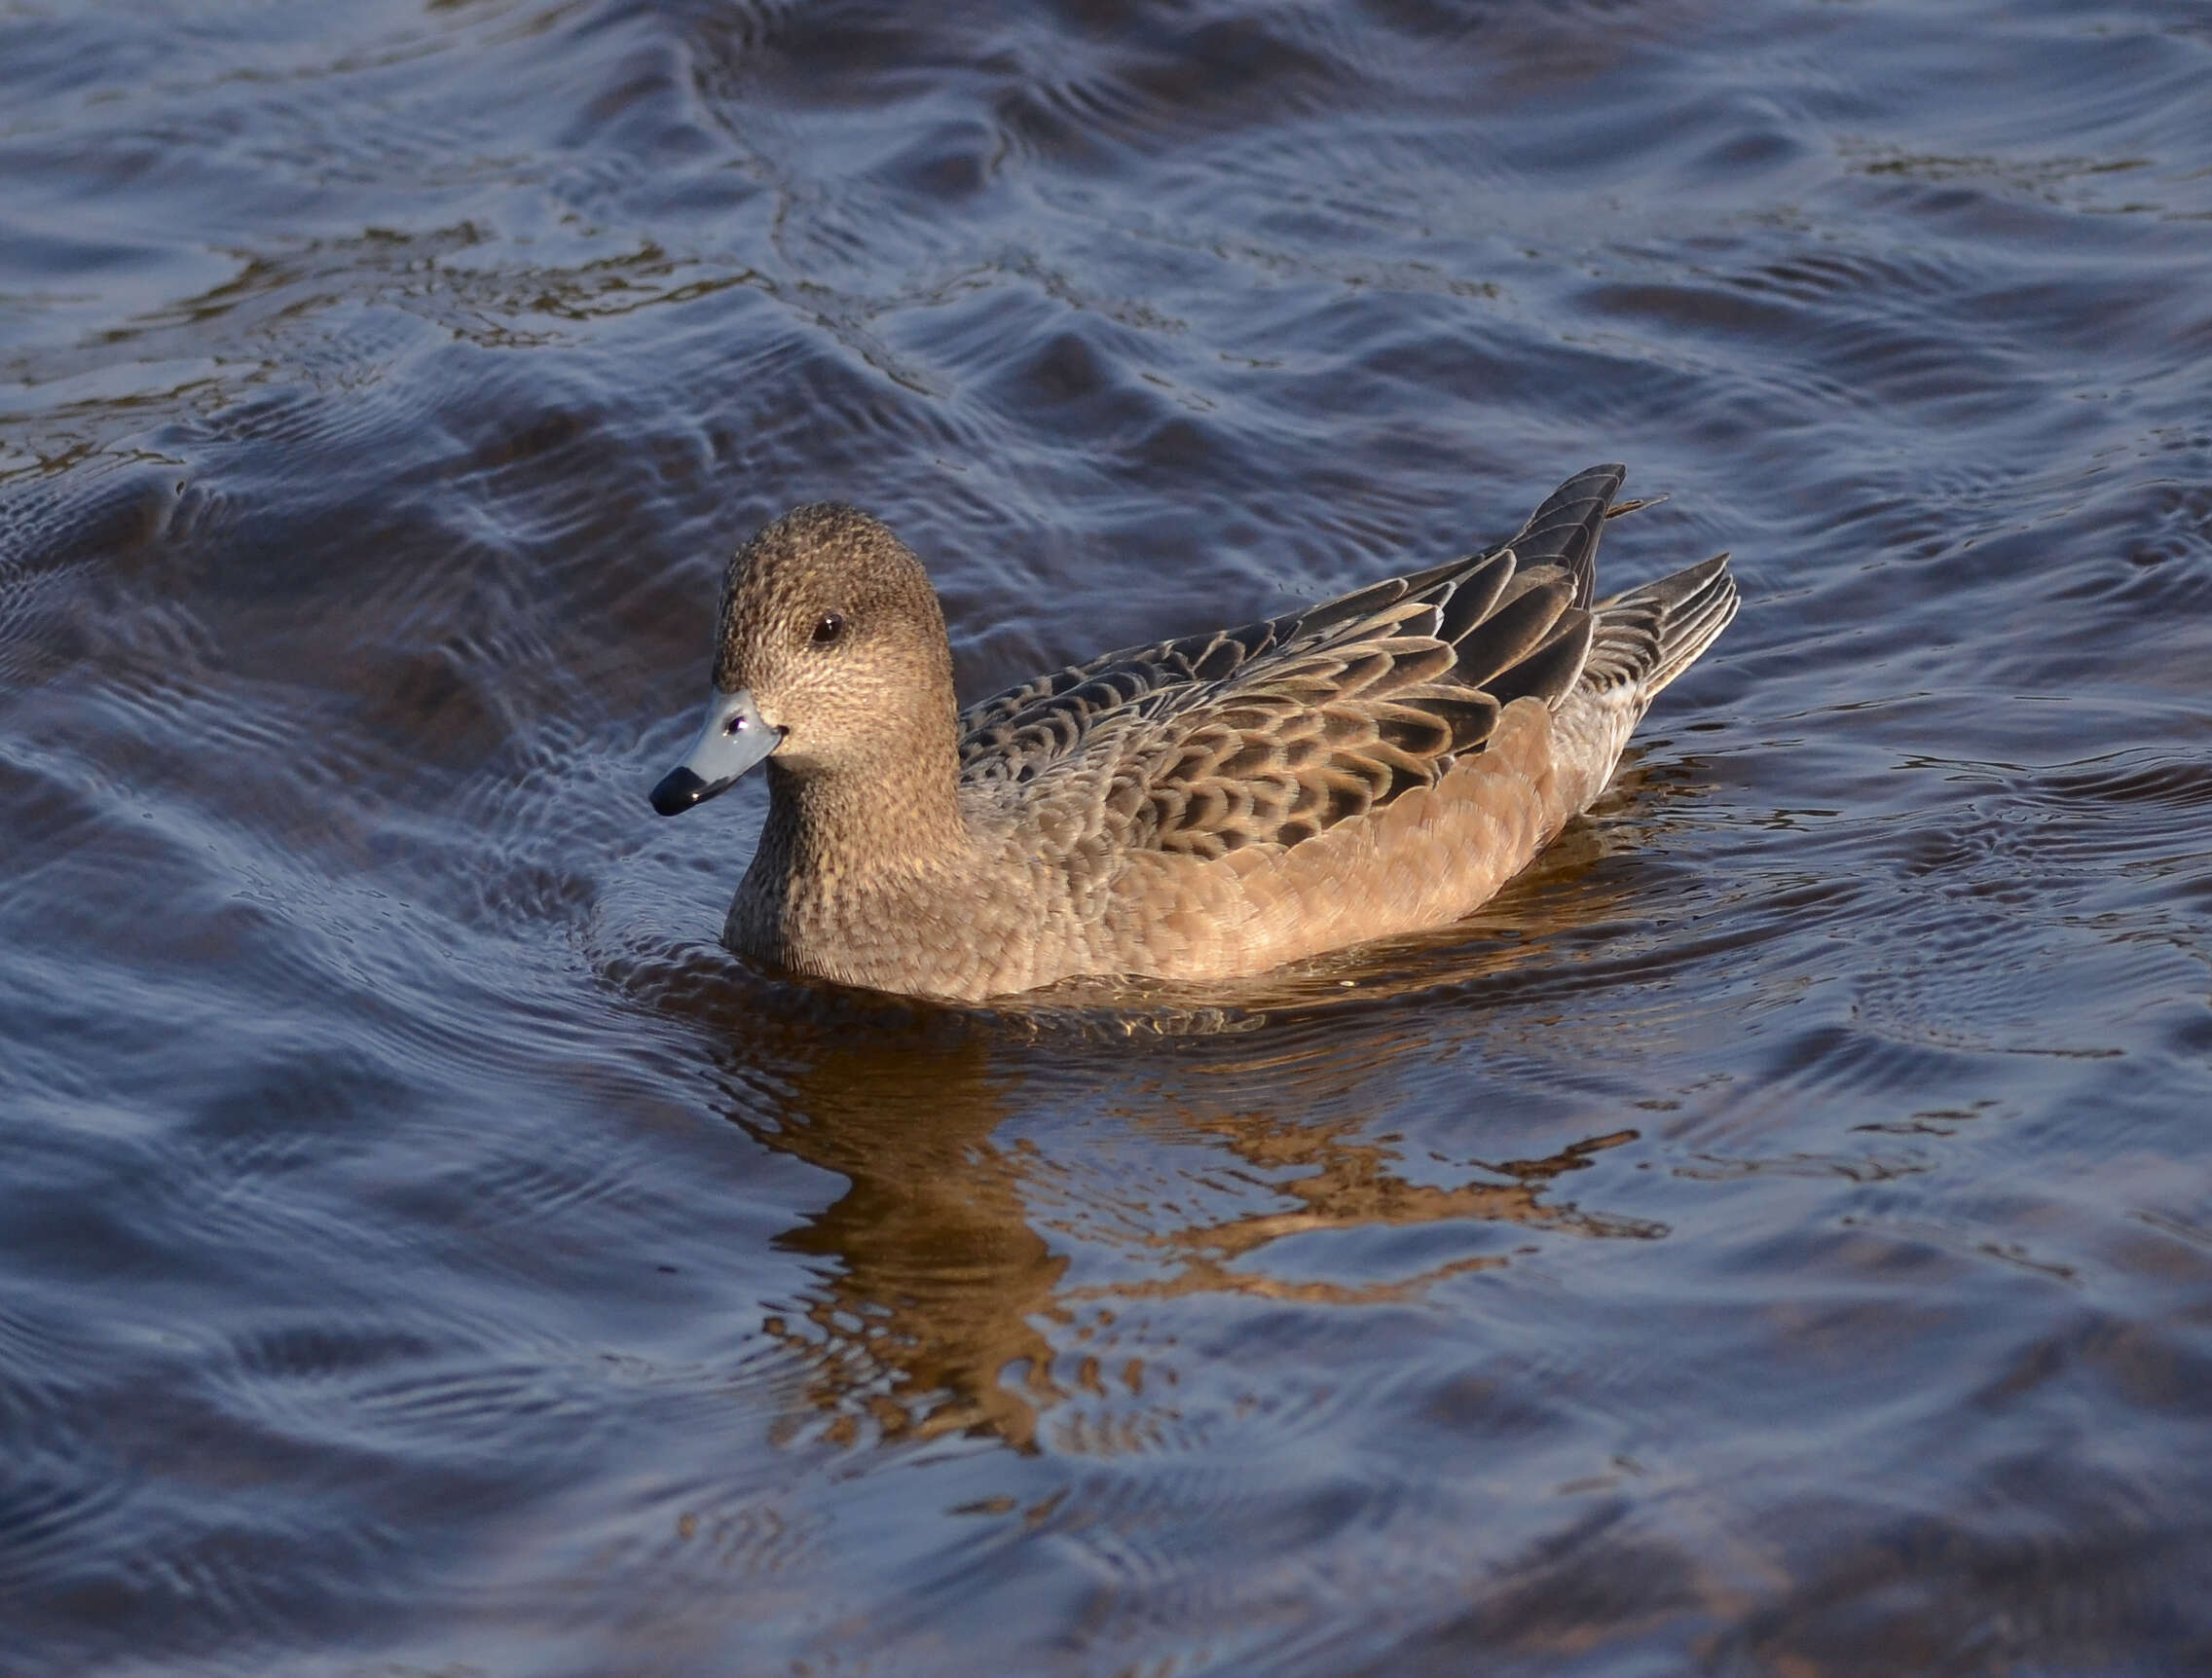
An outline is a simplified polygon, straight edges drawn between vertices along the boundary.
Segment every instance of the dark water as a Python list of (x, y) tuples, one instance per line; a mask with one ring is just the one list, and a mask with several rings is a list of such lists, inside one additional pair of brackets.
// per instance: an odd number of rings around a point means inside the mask
[[(0, 25), (0, 1671), (51, 1675), (2168, 1673), (2212, 1660), (2212, 13), (2173, 4), (1570, 4), (926, 8), (498, 0), (276, 5), (10, 2)], [(958, 1014), (775, 984), (714, 944), (761, 807), (758, 787), (669, 823), (642, 796), (691, 728), (721, 559), (766, 515), (830, 493), (888, 516), (936, 568), (968, 694), (1079, 654), (1308, 600), (1502, 533), (1559, 477), (1611, 457), (1670, 502), (1614, 529), (1604, 568), (1617, 585), (1732, 547), (1748, 606), (1714, 653), (1665, 698), (1619, 790), (1528, 879), (1465, 928), (1222, 994)]]

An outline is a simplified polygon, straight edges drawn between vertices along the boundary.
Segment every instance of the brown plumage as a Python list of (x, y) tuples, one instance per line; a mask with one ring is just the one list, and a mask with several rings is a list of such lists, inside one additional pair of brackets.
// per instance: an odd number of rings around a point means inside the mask
[(733, 560), (726, 583), (708, 732), (653, 797), (668, 815), (713, 794), (764, 755), (771, 790), (769, 818), (724, 930), (734, 950), (801, 972), (875, 989), (972, 1000), (1083, 975), (1137, 974), (1199, 981), (1248, 974), (1342, 945), (1444, 924), (1479, 906), (1602, 790), (1650, 699), (1714, 642), (1738, 604), (1724, 554), (1604, 602), (1593, 602), (1597, 541), (1625, 473), (1600, 465), (1564, 484), (1508, 544), (1274, 619), (1109, 654), (998, 694), (956, 715), (944, 621), (920, 564), (887, 528), (848, 506), (802, 506), (762, 529)]

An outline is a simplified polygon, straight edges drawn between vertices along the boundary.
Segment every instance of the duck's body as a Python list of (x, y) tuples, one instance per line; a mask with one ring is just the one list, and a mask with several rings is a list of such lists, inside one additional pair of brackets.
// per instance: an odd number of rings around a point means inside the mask
[(1319, 951), (1449, 923), (1483, 903), (1603, 789), (1651, 698), (1714, 641), (1737, 605), (1723, 555), (1606, 602), (1592, 604), (1595, 549), (1622, 469), (1586, 470), (1552, 495), (1510, 544), (1271, 621), (1107, 655), (999, 695), (956, 716), (942, 618), (918, 564), (880, 524), (845, 507), (803, 507), (767, 528), (733, 561), (725, 602), (716, 708), (695, 753), (655, 791), (655, 807), (672, 814), (734, 780), (727, 741), (754, 730), (745, 760), (768, 763), (771, 813), (724, 930), (734, 950), (788, 969), (879, 990), (975, 1000), (1089, 974), (1205, 981), (1260, 972)]

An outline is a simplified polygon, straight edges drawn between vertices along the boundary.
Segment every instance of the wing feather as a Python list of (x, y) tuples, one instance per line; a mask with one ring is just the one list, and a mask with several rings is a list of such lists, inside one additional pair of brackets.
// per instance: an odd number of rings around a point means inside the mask
[[(1547, 498), (1512, 544), (1371, 586), (1279, 618), (1111, 653), (987, 698), (961, 717), (963, 783), (986, 798), (995, 784), (1022, 785), (1021, 799), (1062, 806), (1071, 831), (1110, 839), (1117, 848), (1216, 857), (1254, 845), (1290, 846), (1382, 808), (1414, 787), (1432, 786), (1463, 756), (1485, 749), (1505, 706), (1526, 696), (1555, 707), (1585, 674), (1597, 625), (1589, 606), (1596, 541), (1623, 474), (1610, 465), (1581, 472)], [(1606, 618), (1607, 656), (1637, 663), (1627, 643), (1646, 629), (1639, 613)]]

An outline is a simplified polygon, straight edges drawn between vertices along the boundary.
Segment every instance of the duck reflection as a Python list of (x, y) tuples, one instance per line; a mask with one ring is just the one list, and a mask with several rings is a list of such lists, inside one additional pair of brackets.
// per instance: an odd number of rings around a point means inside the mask
[(1035, 1322), (1051, 1316), (1068, 1258), (1054, 1253), (1026, 1218), (1021, 1186), (1028, 1157), (991, 1139), (1011, 1108), (981, 1042), (824, 1051), (793, 1078), (794, 1099), (782, 1128), (769, 1129), (742, 1112), (736, 1120), (765, 1145), (846, 1178), (850, 1186), (831, 1205), (778, 1239), (783, 1249), (830, 1260), (803, 1310), (804, 1327), (777, 1317), (768, 1321), (811, 1365), (808, 1397), (835, 1441), (854, 1441), (870, 1426), (885, 1438), (980, 1430), (1023, 1450), (1032, 1447), (1039, 1412), (1060, 1396), (1048, 1377), (1053, 1348)]
[(1448, 1276), (1505, 1265), (1505, 1255), (1482, 1254), (1448, 1260), (1406, 1277), (1381, 1282), (1288, 1281), (1232, 1266), (1235, 1261), (1287, 1237), (1368, 1226), (1401, 1227), (1466, 1220), (1605, 1236), (1653, 1238), (1666, 1232), (1662, 1226), (1642, 1221), (1585, 1212), (1570, 1203), (1545, 1204), (1542, 1192), (1556, 1177), (1587, 1167), (1595, 1154), (1638, 1139), (1630, 1128), (1579, 1141), (1542, 1159), (1508, 1161), (1483, 1168), (1507, 1181), (1469, 1183), (1453, 1188), (1414, 1183), (1392, 1170), (1399, 1153), (1387, 1144), (1356, 1141), (1351, 1125), (1304, 1128), (1257, 1115), (1207, 1123), (1231, 1151), (1258, 1167), (1303, 1169), (1273, 1186), (1298, 1203), (1294, 1208), (1244, 1216), (1154, 1237), (1154, 1244), (1181, 1259), (1176, 1272), (1162, 1279), (1099, 1291), (1152, 1297), (1218, 1291), (1315, 1303), (1366, 1303), (1411, 1298)]
[[(1056, 1120), (1072, 1092), (1113, 1088), (1127, 1100), (1130, 1050), (1078, 1028), (1060, 1041), (1029, 1020), (865, 1004), (817, 993), (810, 1003), (868, 1018), (771, 1022), (748, 1009), (746, 1093), (729, 1116), (764, 1146), (846, 1178), (844, 1193), (778, 1239), (783, 1248), (823, 1261), (816, 1286), (766, 1324), (805, 1364), (805, 1404), (785, 1430), (845, 1443), (976, 1434), (1031, 1451), (1046, 1414), (1079, 1389), (1099, 1396), (1110, 1378), (1135, 1399), (1148, 1390), (1142, 1360), (1123, 1359), (1108, 1372), (1083, 1352), (1094, 1330), (1142, 1300), (1213, 1293), (1347, 1305), (1413, 1296), (1448, 1276), (1509, 1262), (1494, 1236), (1497, 1225), (1613, 1238), (1661, 1235), (1659, 1226), (1584, 1210), (1556, 1194), (1558, 1182), (1637, 1134), (1627, 1129), (1591, 1136), (1543, 1158), (1481, 1162), (1456, 1186), (1413, 1180), (1392, 1138), (1376, 1136), (1370, 1113), (1376, 1076), (1408, 1046), (1366, 1032), (1367, 1052), (1347, 1058), (1324, 1026), (1304, 1051), (1244, 1053), (1217, 1038), (1195, 1065), (1164, 1052), (1140, 1109)], [(1457, 1222), (1489, 1225), (1432, 1267), (1384, 1281), (1283, 1279), (1251, 1260), (1289, 1236)], [(1038, 1125), (1059, 1132), (1109, 1124), (1122, 1145), (1137, 1132), (1143, 1184), (1103, 1176), (1093, 1147), (1059, 1152)], [(1078, 1257), (1091, 1273), (1141, 1270), (1133, 1277), (1071, 1287), (1068, 1271)], [(760, 1101), (763, 1047), (776, 1099)]]

